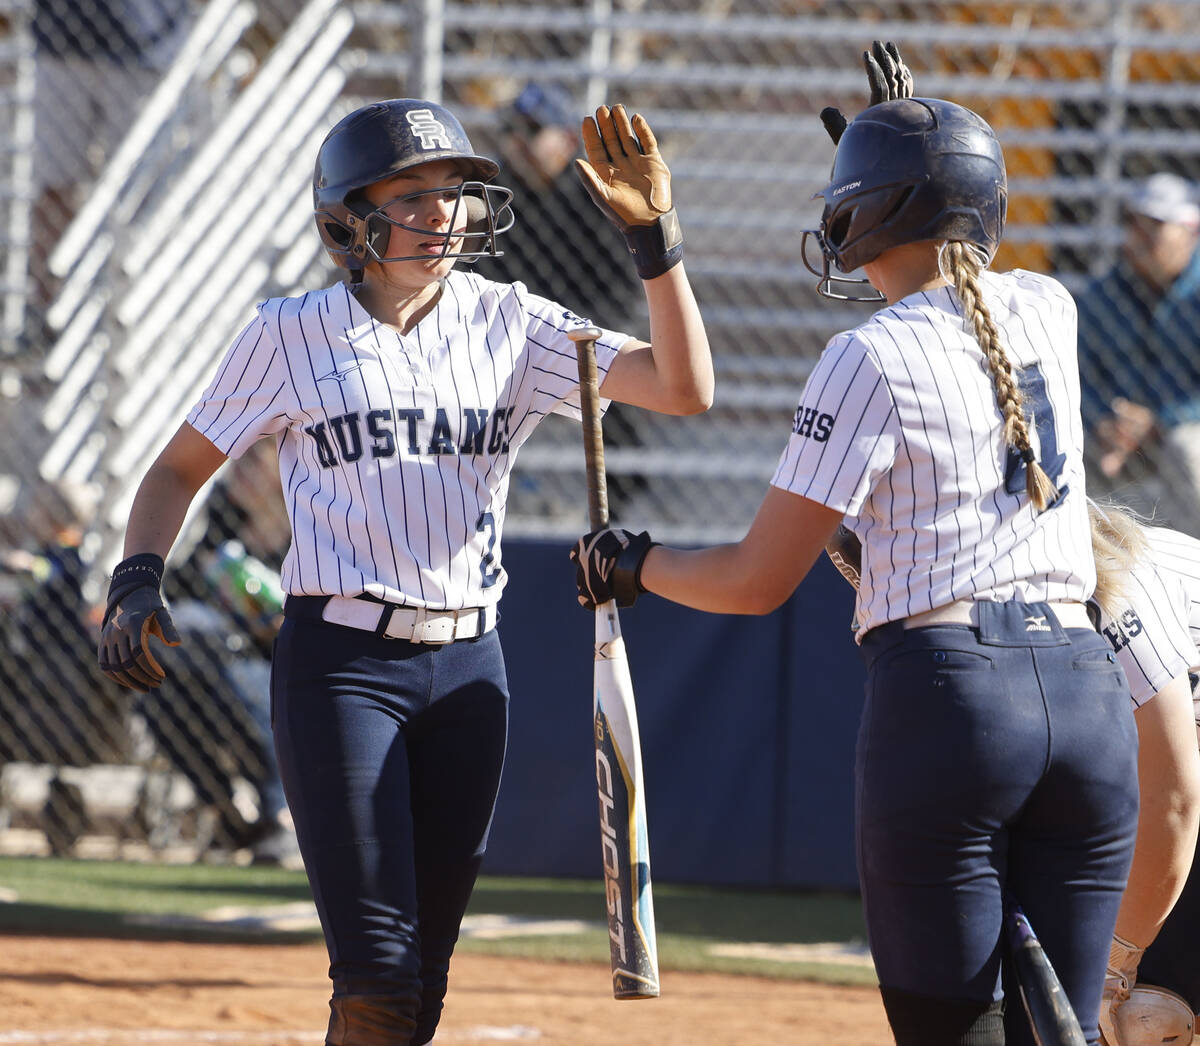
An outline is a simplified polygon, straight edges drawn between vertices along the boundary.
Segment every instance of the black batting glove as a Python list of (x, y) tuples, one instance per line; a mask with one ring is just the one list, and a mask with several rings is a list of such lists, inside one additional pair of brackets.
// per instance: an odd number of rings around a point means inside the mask
[(585, 608), (591, 610), (614, 599), (620, 608), (634, 605), (639, 594), (646, 591), (640, 580), (641, 569), (649, 549), (658, 543), (651, 540), (647, 531), (636, 535), (628, 531), (617, 529), (595, 530), (581, 538), (568, 554), (576, 564), (576, 582), (579, 593), (578, 601)]
[(145, 554), (127, 558), (114, 569), (97, 655), (100, 671), (121, 685), (144, 693), (162, 684), (166, 674), (151, 650), (149, 637), (154, 636), (170, 647), (179, 645), (180, 638), (161, 596), (160, 589), (163, 567), (161, 557)]
[[(867, 73), (870, 96), (868, 106), (873, 106), (889, 100), (913, 97), (913, 80), (911, 72), (901, 57), (895, 43), (885, 43), (877, 40), (872, 42), (872, 50), (863, 52), (864, 65)], [(843, 113), (834, 107), (825, 107), (820, 114), (821, 121), (834, 144), (838, 144), (848, 122)]]
[(872, 43), (872, 51), (863, 51), (863, 59), (868, 78), (870, 93), (869, 105), (873, 106), (886, 101), (913, 97), (913, 80), (911, 72), (903, 61), (895, 44), (891, 42), (884, 43), (877, 40)]
[(841, 111), (834, 107), (824, 107), (819, 114), (821, 121), (834, 144), (838, 144), (848, 124), (847, 119)]

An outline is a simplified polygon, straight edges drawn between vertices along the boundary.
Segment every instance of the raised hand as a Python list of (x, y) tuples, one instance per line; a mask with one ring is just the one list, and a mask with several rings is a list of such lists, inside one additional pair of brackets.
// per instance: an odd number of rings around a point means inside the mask
[(884, 43), (877, 40), (872, 43), (871, 51), (863, 51), (863, 57), (870, 89), (870, 105), (876, 105), (885, 101), (913, 97), (913, 80), (911, 72), (900, 56), (897, 46), (891, 42)]
[[(894, 43), (875, 40), (872, 44), (872, 50), (863, 52), (863, 61), (867, 73), (869, 90), (869, 107), (890, 100), (913, 97), (913, 77)], [(844, 114), (835, 107), (825, 107), (820, 114), (820, 118), (834, 145), (838, 144), (848, 122)]]
[(632, 226), (651, 225), (672, 209), (670, 172), (659, 151), (657, 140), (645, 119), (637, 113), (630, 119), (623, 104), (612, 107), (600, 106), (593, 117), (586, 117), (582, 124), (582, 136), (587, 159), (575, 159), (577, 173), (595, 203), (618, 228), (625, 232)]

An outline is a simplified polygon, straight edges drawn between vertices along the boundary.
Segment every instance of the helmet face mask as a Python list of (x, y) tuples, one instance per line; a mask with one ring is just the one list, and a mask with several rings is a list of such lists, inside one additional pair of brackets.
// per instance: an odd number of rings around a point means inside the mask
[[(806, 269), (813, 275), (818, 277), (817, 290), (822, 297), (836, 301), (877, 302), (886, 301), (886, 296), (871, 285), (869, 279), (844, 275), (836, 276), (831, 272), (832, 253), (825, 245), (822, 230), (803, 230), (801, 243), (801, 260)], [(819, 263), (814, 263), (810, 256), (810, 244), (816, 248)]]
[[(894, 246), (925, 241), (965, 241), (978, 247), (990, 262), (1002, 234), (1006, 214), (1007, 184), (1002, 151), (992, 129), (976, 113), (943, 99), (896, 99), (866, 109), (848, 125), (839, 142), (829, 185), (813, 197), (825, 200), (820, 229), (814, 234), (822, 254), (822, 268), (818, 272), (804, 255), (805, 266), (822, 278), (817, 289), (827, 297), (852, 297), (831, 293), (833, 283), (861, 284), (866, 281), (831, 276), (831, 265), (843, 273), (852, 272)], [(879, 300), (876, 296), (852, 300)]]
[[(513, 226), (510, 189), (488, 183), (500, 172), (497, 162), (476, 154), (458, 119), (442, 106), (421, 99), (395, 99), (366, 105), (346, 116), (329, 132), (318, 151), (313, 178), (314, 213), (319, 237), (335, 264), (357, 272), (372, 262), (458, 258), (469, 259), (497, 256), (496, 237)], [(451, 234), (430, 234), (430, 230), (400, 224), (383, 212), (395, 199), (377, 207), (367, 201), (364, 189), (398, 174), (435, 161), (452, 161), (462, 172), (464, 183), (420, 190), (409, 197), (433, 194), (455, 194), (451, 227), (457, 226), (460, 207), (466, 210), (466, 230)], [(428, 240), (446, 235), (442, 255), (386, 255), (392, 225), (420, 233)], [(456, 250), (449, 250), (455, 240), (461, 241)]]
[[(474, 181), (423, 189), (396, 197), (373, 207), (362, 193), (353, 193), (344, 213), (317, 210), (316, 219), (321, 240), (332, 257), (347, 268), (360, 269), (370, 262), (426, 261), (448, 258), (471, 260), (482, 257), (496, 257), (502, 254), (496, 247), (496, 237), (512, 227), (514, 218), (510, 203), (513, 193), (506, 188)], [(400, 203), (419, 202), (429, 196), (454, 197), (447, 232), (436, 232), (428, 228), (404, 222), (388, 213)], [(425, 240), (444, 239), (443, 249), (438, 256), (427, 253), (386, 255), (392, 227), (419, 235)], [(457, 250), (450, 249), (454, 241), (460, 241)]]

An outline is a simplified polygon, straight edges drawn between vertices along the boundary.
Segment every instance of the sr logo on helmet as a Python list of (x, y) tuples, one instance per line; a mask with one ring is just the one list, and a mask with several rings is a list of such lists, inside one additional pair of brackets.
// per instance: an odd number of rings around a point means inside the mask
[(446, 150), (452, 148), (445, 126), (435, 117), (431, 110), (426, 108), (411, 111), (406, 114), (407, 121), (414, 135), (418, 138), (421, 148), (426, 149), (440, 148)]

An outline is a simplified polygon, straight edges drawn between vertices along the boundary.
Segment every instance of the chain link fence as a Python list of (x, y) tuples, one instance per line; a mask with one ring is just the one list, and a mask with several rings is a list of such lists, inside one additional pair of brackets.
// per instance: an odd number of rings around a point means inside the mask
[[(874, 37), (896, 41), (913, 69), (919, 93), (955, 98), (996, 126), (1010, 165), (1010, 225), (996, 265), (1057, 272), (1084, 301), (1092, 484), (1195, 531), (1192, 429), (1200, 420), (1194, 204), (1177, 190), (1200, 180), (1200, 6), (1188, 0), (1062, 0), (1058, 3), (844, 3), (813, 0), (564, 0), (543, 4), (494, 0), (0, 0), (0, 514), (5, 642), (0, 650), (0, 785), (11, 830), (37, 827), (55, 852), (70, 852), (105, 808), (120, 838), (232, 850), (268, 833), (280, 808), (263, 724), (266, 653), (277, 596), (271, 579), (288, 541), (272, 464), (257, 457), (223, 468), (198, 501), (173, 560), (169, 595), (191, 642), (171, 654), (171, 690), (143, 699), (111, 687), (91, 668), (97, 611), (137, 483), (261, 298), (334, 282), (311, 223), (310, 177), (318, 142), (337, 118), (370, 98), (412, 96), (441, 100), (460, 116), (479, 151), (501, 158), (522, 219), (490, 275), (516, 278), (605, 325), (648, 336), (642, 295), (611, 231), (596, 224), (565, 163), (580, 116), (602, 102), (619, 100), (648, 116), (671, 166), (691, 277), (709, 329), (718, 375), (717, 403), (705, 416), (678, 420), (618, 409), (605, 424), (615, 517), (673, 541), (737, 538), (750, 522), (786, 437), (804, 378), (830, 334), (859, 322), (868, 307), (823, 301), (800, 258), (801, 233), (819, 218), (812, 196), (827, 178), (833, 151), (816, 114), (829, 103), (855, 114), (867, 95), (859, 54)], [(507, 536), (568, 541), (586, 524), (578, 426), (551, 417), (520, 456), (508, 509)], [(1144, 192), (1143, 179), (1166, 172), (1183, 181)], [(94, 766), (130, 772), (95, 785)]]

